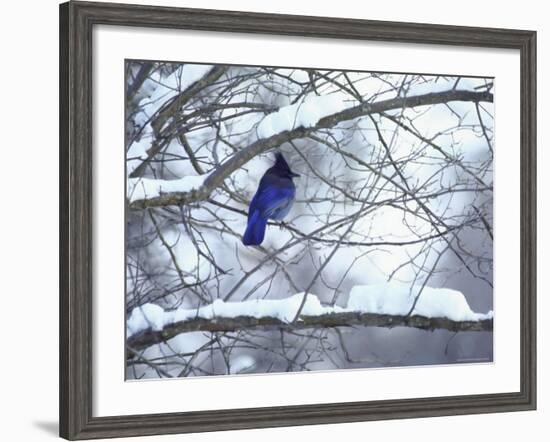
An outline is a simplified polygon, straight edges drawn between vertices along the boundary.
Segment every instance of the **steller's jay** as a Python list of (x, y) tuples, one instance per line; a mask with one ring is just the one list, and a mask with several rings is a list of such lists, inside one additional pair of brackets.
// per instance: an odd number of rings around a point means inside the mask
[(277, 220), (281, 220), (289, 213), (295, 198), (296, 188), (292, 178), (301, 176), (292, 172), (288, 164), (281, 153), (277, 153), (275, 164), (269, 169), (266, 172), (261, 179), (257, 190), (249, 206), (248, 219), (247, 227), (242, 239), (243, 245), (257, 245), (261, 244), (263, 240), (268, 219)]

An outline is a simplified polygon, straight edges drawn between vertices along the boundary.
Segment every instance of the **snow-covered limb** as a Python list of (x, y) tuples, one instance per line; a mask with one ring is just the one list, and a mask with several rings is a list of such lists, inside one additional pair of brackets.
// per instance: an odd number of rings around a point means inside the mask
[(151, 179), (145, 178), (128, 178), (127, 197), (130, 203), (151, 198), (157, 198), (165, 193), (177, 194), (180, 193), (191, 193), (202, 186), (208, 175), (188, 176), (174, 180)]
[(313, 127), (323, 118), (329, 115), (336, 114), (357, 104), (336, 94), (331, 95), (307, 97), (295, 104), (284, 106), (264, 117), (257, 127), (258, 138), (268, 138), (279, 133), (292, 130), (299, 127), (307, 128)]
[[(313, 125), (311, 120), (305, 121), (307, 128), (302, 125), (296, 127), (293, 120), (285, 119), (288, 125), (281, 124), (280, 118), (269, 119), (264, 125), (260, 124), (259, 131), (260, 138), (263, 134), (268, 138), (261, 138), (240, 150), (210, 173), (202, 186), (190, 192), (180, 192), (164, 193), (156, 197), (132, 201), (129, 206), (131, 210), (139, 210), (151, 207), (159, 207), (171, 205), (186, 204), (206, 199), (230, 175), (259, 154), (293, 140), (306, 137), (318, 130), (334, 127), (341, 122), (351, 120), (363, 116), (385, 112), (397, 109), (445, 103), (456, 101), (485, 102), (493, 102), (493, 95), (489, 92), (478, 92), (466, 90), (450, 90), (442, 92), (430, 93), (407, 97), (399, 97), (372, 103), (364, 103), (337, 111), (343, 107), (333, 106), (326, 106), (328, 114), (324, 114), (320, 111), (315, 113), (316, 121)], [(282, 117), (287, 114), (280, 111), (276, 112)], [(140, 176), (133, 173), (131, 176)]]
[(493, 311), (484, 314), (472, 312), (462, 292), (451, 289), (424, 287), (412, 314), (406, 316), (422, 287), (393, 283), (359, 286), (355, 286), (352, 290), (346, 307), (322, 305), (317, 296), (309, 293), (298, 321), (292, 322), (305, 294), (301, 293), (283, 299), (271, 300), (261, 299), (238, 302), (225, 302), (219, 299), (208, 305), (195, 309), (182, 308), (168, 312), (153, 304), (146, 304), (133, 310), (127, 322), (127, 343), (130, 348), (138, 350), (172, 338), (180, 333), (194, 331), (234, 331), (258, 327), (287, 329), (348, 326), (358, 325), (384, 327), (406, 326), (429, 330), (436, 329), (445, 329), (453, 331), (491, 331), (493, 324)]

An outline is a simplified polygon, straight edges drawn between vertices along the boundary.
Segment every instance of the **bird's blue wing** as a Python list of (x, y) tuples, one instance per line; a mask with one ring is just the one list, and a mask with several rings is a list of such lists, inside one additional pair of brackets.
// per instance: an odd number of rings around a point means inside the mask
[(295, 187), (290, 187), (262, 186), (258, 191), (251, 202), (250, 207), (250, 211), (259, 210), (263, 218), (271, 218), (278, 211), (285, 208), (291, 204), (295, 195)]

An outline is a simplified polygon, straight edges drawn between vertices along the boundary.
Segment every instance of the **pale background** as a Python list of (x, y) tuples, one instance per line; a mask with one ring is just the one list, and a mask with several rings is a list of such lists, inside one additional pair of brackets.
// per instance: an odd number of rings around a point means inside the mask
[[(3, 165), (0, 175), (2, 203), (2, 229), (0, 293), (2, 297), (2, 326), (1, 402), (3, 415), (0, 436), (5, 440), (41, 441), (55, 438), (57, 431), (57, 342), (58, 338), (57, 203), (58, 170), (57, 143), (57, 93), (58, 1), (31, 0), (2, 6), (1, 48), (3, 62), (0, 77), (2, 96), (1, 116)], [(550, 328), (541, 315), (550, 305), (544, 294), (548, 291), (548, 280), (543, 280), (546, 258), (547, 234), (539, 228), (539, 411), (531, 412), (349, 424), (158, 437), (143, 440), (227, 441), (237, 439), (241, 441), (272, 440), (333, 440), (346, 437), (358, 437), (388, 441), (399, 440), (418, 441), (444, 434), (446, 441), (479, 440), (487, 437), (497, 441), (533, 437), (539, 441), (550, 417), (550, 393), (545, 374), (550, 365), (547, 341), (550, 337)], [(512, 27), (538, 30), (539, 60), (539, 169), (543, 168), (548, 152), (543, 149), (543, 140), (549, 139), (548, 126), (542, 123), (550, 117), (541, 97), (549, 97), (547, 84), (541, 81), (550, 74), (548, 15), (544, 3), (528, 0), (508, 5), (503, 2), (484, 2), (466, 0), (451, 6), (442, 6), (440, 1), (419, 0), (415, 2), (395, 0), (391, 3), (344, 0), (322, 3), (317, 0), (235, 0), (133, 1), (139, 3), (300, 14), (485, 26)], [(550, 178), (541, 173), (539, 181), (539, 227), (547, 224), (548, 210), (544, 211), (541, 203), (550, 184)]]

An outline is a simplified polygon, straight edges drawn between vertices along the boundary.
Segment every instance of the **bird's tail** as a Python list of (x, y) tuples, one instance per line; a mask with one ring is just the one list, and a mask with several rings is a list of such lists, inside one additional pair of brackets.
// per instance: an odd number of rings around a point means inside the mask
[(244, 245), (260, 245), (264, 238), (267, 220), (262, 217), (259, 210), (255, 210), (251, 215), (248, 220), (247, 228), (243, 236), (242, 241)]

